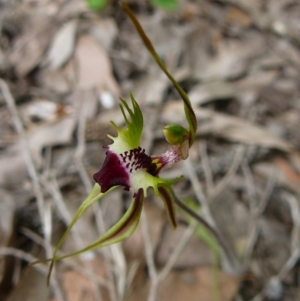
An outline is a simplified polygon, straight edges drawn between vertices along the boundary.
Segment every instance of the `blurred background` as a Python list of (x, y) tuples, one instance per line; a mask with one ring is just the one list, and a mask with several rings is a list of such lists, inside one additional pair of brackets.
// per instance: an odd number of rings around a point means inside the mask
[[(105, 154), (103, 146), (111, 142), (106, 135), (115, 135), (110, 119), (120, 127), (125, 124), (119, 108), (119, 96), (128, 99), (130, 90), (141, 106), (145, 120), (143, 147), (151, 154), (160, 154), (168, 148), (161, 129), (170, 122), (186, 125), (182, 102), (177, 92), (146, 50), (129, 19), (116, 1), (50, 0), (0, 0), (0, 301), (59, 301), (184, 300), (219, 301), (300, 300), (299, 273), (300, 239), (300, 158), (299, 154), (300, 88), (300, 2), (290, 0), (191, 0), (165, 1), (127, 0), (128, 4), (137, 16), (167, 67), (189, 95), (198, 120), (197, 140), (190, 152), (189, 158), (161, 174), (165, 179), (183, 175), (185, 179), (174, 186), (177, 196), (198, 213), (216, 230), (227, 245), (230, 258), (219, 248), (212, 234), (182, 211), (178, 210), (178, 228), (174, 232), (168, 223), (162, 202), (150, 192), (145, 204), (140, 224), (134, 234), (123, 243), (64, 260), (56, 264), (48, 288), (46, 282), (48, 268), (46, 264), (27, 266), (34, 260), (51, 257), (53, 249), (77, 209), (93, 186), (92, 175), (101, 167)], [(129, 206), (132, 195), (119, 188), (93, 207), (82, 217), (62, 248), (60, 254), (65, 254), (86, 246), (117, 221)], [(102, 10), (94, 10), (100, 2)]]

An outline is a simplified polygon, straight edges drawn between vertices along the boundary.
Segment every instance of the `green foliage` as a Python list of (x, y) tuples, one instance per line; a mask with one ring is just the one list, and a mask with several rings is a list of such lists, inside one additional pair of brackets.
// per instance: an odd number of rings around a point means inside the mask
[(107, 1), (105, 0), (86, 0), (88, 7), (92, 10), (97, 10), (95, 11), (99, 10), (105, 6)]
[[(176, 10), (179, 8), (178, 1), (176, 0), (150, 0), (151, 3), (158, 8), (168, 10)], [(91, 10), (95, 10), (95, 11), (99, 10), (105, 6), (107, 2), (107, 0), (86, 0), (88, 6)]]
[(155, 6), (162, 9), (171, 10), (177, 10), (179, 6), (177, 0), (150, 0), (151, 3)]

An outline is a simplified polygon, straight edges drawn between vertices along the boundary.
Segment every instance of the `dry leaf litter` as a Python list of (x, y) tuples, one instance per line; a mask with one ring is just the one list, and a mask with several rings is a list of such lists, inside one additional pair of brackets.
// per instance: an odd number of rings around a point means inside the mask
[[(226, 243), (235, 261), (234, 266), (224, 259), (216, 260), (213, 248), (197, 235), (198, 225), (178, 210), (178, 230), (172, 231), (168, 226), (164, 210), (154, 196), (148, 198), (140, 224), (136, 232), (124, 243), (66, 260), (58, 264), (51, 280), (50, 287), (46, 286), (47, 265), (27, 266), (28, 262), (51, 255), (53, 245), (57, 242), (78, 206), (93, 184), (91, 179), (105, 158), (102, 146), (110, 141), (105, 135), (114, 133), (109, 121), (113, 119), (121, 127), (123, 119), (118, 106), (118, 96), (126, 97), (131, 90), (142, 107), (146, 121), (144, 146), (152, 153), (159, 153), (166, 148), (161, 129), (168, 123), (184, 123), (182, 104), (175, 90), (150, 57), (130, 22), (116, 1), (110, 1), (100, 13), (89, 11), (83, 0), (22, 0), (0, 1), (0, 287), (0, 300), (16, 301), (23, 300), (55, 301), (180, 300), (226, 301), (233, 300), (299, 300), (300, 212), (300, 158), (299, 154), (300, 92), (299, 76), (300, 64), (300, 5), (299, 1), (181, 0), (179, 12), (166, 12), (151, 6), (150, 2), (133, 0), (129, 3), (167, 66), (190, 96), (199, 124), (197, 140), (188, 160), (164, 172), (167, 178), (185, 174), (185, 179), (175, 187), (177, 195), (184, 200), (193, 201), (202, 216), (215, 228)], [(130, 198), (123, 190), (117, 190), (87, 212), (80, 221), (63, 247), (63, 252), (70, 252), (87, 244), (116, 222), (128, 206)]]

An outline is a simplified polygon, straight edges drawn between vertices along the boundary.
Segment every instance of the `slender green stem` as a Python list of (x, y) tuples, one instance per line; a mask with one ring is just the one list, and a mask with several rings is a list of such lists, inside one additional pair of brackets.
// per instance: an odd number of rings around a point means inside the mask
[(238, 269), (238, 265), (237, 260), (227, 243), (216, 229), (211, 226), (207, 221), (193, 210), (191, 209), (186, 205), (175, 195), (174, 200), (175, 202), (181, 209), (192, 217), (205, 227), (213, 236), (216, 240), (218, 244), (223, 251), (223, 253), (226, 257), (230, 266), (233, 271), (237, 271)]
[(134, 14), (129, 7), (125, 2), (121, 1), (120, 4), (127, 14), (131, 20), (135, 27), (143, 42), (145, 46), (151, 54), (156, 62), (173, 84), (176, 89), (180, 95), (184, 103), (184, 108), (187, 121), (189, 125), (189, 131), (190, 135), (189, 140), (190, 148), (194, 142), (197, 129), (197, 120), (189, 98), (185, 92), (177, 82), (170, 72), (169, 72), (157, 53), (154, 47), (137, 19)]

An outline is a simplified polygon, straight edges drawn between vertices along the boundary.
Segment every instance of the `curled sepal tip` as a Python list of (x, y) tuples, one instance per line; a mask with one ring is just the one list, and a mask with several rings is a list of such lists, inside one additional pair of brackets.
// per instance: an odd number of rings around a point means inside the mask
[[(139, 189), (136, 194), (135, 194), (130, 206), (126, 212), (120, 220), (104, 234), (99, 238), (86, 247), (75, 252), (65, 255), (57, 257), (56, 254), (60, 246), (61, 246), (74, 223), (74, 219), (78, 220), (78, 218), (83, 214), (77, 212), (75, 217), (62, 238), (54, 251), (53, 258), (42, 261), (44, 262), (51, 261), (47, 280), (49, 284), (51, 272), (53, 268), (55, 261), (70, 257), (99, 248), (120, 242), (124, 240), (130, 236), (135, 230), (139, 222), (143, 204), (144, 196), (143, 190)], [(110, 192), (113, 188), (109, 190)]]
[(51, 274), (55, 261), (59, 260), (66, 257), (72, 256), (72, 254), (61, 257), (57, 257), (56, 255), (59, 250), (69, 234), (73, 227), (80, 218), (92, 204), (99, 200), (111, 191), (115, 189), (117, 187), (114, 187), (110, 188), (107, 192), (103, 193), (100, 192), (100, 186), (96, 183), (90, 193), (78, 209), (70, 224), (59, 241), (54, 250), (52, 258), (43, 260), (40, 260), (32, 263), (32, 265), (39, 263), (51, 262), (50, 263), (47, 279), (47, 284), (49, 285), (50, 278)]

